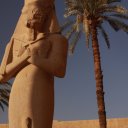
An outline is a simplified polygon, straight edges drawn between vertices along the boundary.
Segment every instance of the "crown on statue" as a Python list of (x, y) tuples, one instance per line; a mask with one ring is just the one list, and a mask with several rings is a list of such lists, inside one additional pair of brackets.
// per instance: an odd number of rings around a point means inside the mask
[(26, 5), (37, 2), (41, 3), (47, 6), (49, 5), (53, 5), (54, 4), (54, 0), (25, 0), (25, 5)]
[(27, 10), (30, 8), (28, 6), (34, 5), (42, 8), (42, 11), (44, 9), (46, 11), (50, 10), (48, 9), (53, 9), (54, 7), (54, 1), (56, 0), (25, 0), (24, 6), (22, 10), (22, 13), (26, 13), (26, 9)]

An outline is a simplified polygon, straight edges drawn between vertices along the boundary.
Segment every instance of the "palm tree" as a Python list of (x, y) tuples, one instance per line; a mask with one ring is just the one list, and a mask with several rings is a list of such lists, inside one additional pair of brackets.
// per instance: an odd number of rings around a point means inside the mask
[[(89, 41), (91, 38), (93, 52), (94, 64), (94, 68), (96, 84), (96, 91), (97, 99), (98, 111), (100, 128), (107, 128), (106, 114), (105, 107), (104, 97), (103, 82), (103, 76), (101, 66), (101, 62), (99, 45), (98, 38), (98, 31), (99, 29), (104, 38), (108, 48), (110, 48), (110, 45), (108, 35), (103, 27), (103, 23), (106, 22), (116, 31), (122, 30), (127, 33), (128, 33), (128, 24), (124, 21), (128, 19), (128, 10), (124, 8), (121, 4), (121, 0), (65, 0), (66, 7), (65, 11), (66, 10), (64, 15), (66, 18), (70, 16), (75, 16), (75, 20), (73, 24), (70, 20), (69, 23), (67, 21), (67, 26), (70, 25), (70, 27), (65, 36), (69, 39), (75, 32), (74, 38), (69, 47), (70, 54), (72, 54), (78, 41), (83, 30), (83, 28), (86, 36), (86, 38), (87, 48), (89, 45)], [(62, 27), (62, 31), (63, 29), (65, 27)]]
[(10, 85), (12, 84), (8, 83), (4, 83), (6, 84), (0, 84), (0, 106), (3, 111), (4, 111), (4, 105), (7, 106), (8, 106), (9, 99), (10, 89), (11, 91), (11, 86)]

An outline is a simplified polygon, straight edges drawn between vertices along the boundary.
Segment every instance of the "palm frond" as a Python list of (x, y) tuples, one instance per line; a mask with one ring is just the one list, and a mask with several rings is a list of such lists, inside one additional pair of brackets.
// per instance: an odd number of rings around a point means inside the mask
[(65, 37), (69, 40), (73, 34), (76, 30), (76, 25), (72, 25), (72, 27), (66, 32)]
[(114, 18), (110, 18), (110, 16), (107, 20), (108, 22), (116, 26), (114, 27), (118, 30), (122, 30), (127, 33), (128, 33), (128, 24), (125, 23), (121, 21)]
[(65, 4), (72, 7), (72, 6), (76, 5), (76, 1), (74, 0), (65, 0)]
[(66, 6), (65, 10), (66, 10), (65, 14), (67, 14), (71, 12), (76, 10), (80, 12), (83, 12), (84, 9), (83, 4), (81, 0), (75, 0), (73, 1), (69, 1), (67, 2), (66, 0), (65, 4)]
[(4, 105), (8, 106), (9, 98), (10, 93), (11, 89), (11, 85), (10, 87), (11, 84), (10, 83), (6, 83), (4, 84), (0, 84), (0, 106), (3, 111), (4, 111)]
[(86, 2), (86, 0), (79, 0), (79, 4), (80, 4), (82, 10), (86, 9), (85, 8)]
[(109, 16), (113, 16), (121, 19), (128, 20), (128, 15), (118, 14), (113, 14)]
[(8, 107), (8, 101), (2, 99), (1, 102)]
[(70, 44), (69, 47), (69, 55), (72, 55), (74, 52), (76, 46), (78, 42), (78, 41), (80, 38), (82, 32), (80, 31), (78, 32), (76, 32), (73, 39)]
[(108, 19), (106, 19), (109, 24), (116, 32), (120, 30), (117, 24), (114, 22)]
[(116, 2), (121, 2), (121, 0), (108, 0), (107, 4), (108, 2), (108, 4)]
[(67, 20), (61, 25), (60, 26), (61, 31), (65, 30), (65, 29), (74, 23), (76, 21), (70, 20), (69, 19)]
[(100, 30), (105, 41), (108, 48), (110, 48), (110, 44), (109, 40), (108, 35), (103, 27), (101, 25), (97, 27), (100, 29)]
[(107, 5), (102, 6), (101, 8), (97, 9), (97, 13), (101, 14), (100, 13), (102, 14), (105, 13), (114, 13), (123, 14), (127, 14), (128, 12), (128, 10), (122, 6), (120, 5), (115, 5), (111, 6), (106, 4)]
[(77, 15), (76, 18), (76, 29), (78, 32), (80, 28), (80, 24), (83, 23), (83, 15)]
[(79, 11), (75, 9), (75, 10), (66, 11), (64, 15), (65, 18), (70, 17), (68, 16), (80, 14), (80, 11)]
[(4, 111), (4, 107), (2, 103), (0, 101), (0, 106), (3, 111)]
[(4, 92), (2, 93), (9, 94), (10, 93), (10, 89), (8, 88), (7, 90), (6, 88), (2, 90)]

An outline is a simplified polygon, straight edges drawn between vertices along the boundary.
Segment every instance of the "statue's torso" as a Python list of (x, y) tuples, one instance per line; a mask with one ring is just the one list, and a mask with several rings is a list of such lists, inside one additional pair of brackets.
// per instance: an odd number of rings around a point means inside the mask
[[(15, 59), (16, 59), (23, 54), (24, 50), (28, 48), (28, 47), (30, 48), (32, 52), (31, 54), (34, 55), (38, 54), (39, 55), (44, 54), (45, 50), (46, 52), (48, 48), (49, 49), (49, 53), (43, 57), (47, 58), (49, 56), (52, 43), (46, 38), (47, 39), (42, 39), (34, 42), (34, 44), (32, 41), (28, 41), (28, 42), (24, 40), (20, 39), (18, 39), (14, 38), (13, 43), (13, 61), (15, 61)], [(19, 78), (20, 80), (21, 77), (27, 80), (28, 81), (35, 82), (35, 79), (38, 79), (40, 81), (48, 79), (52, 79), (53, 77), (53, 76), (49, 74), (39, 67), (35, 65), (31, 64), (28, 64), (17, 73), (16, 78), (17, 79)]]
[[(21, 121), (21, 123), (26, 121), (24, 120), (28, 117), (35, 121), (35, 122), (39, 122), (35, 125), (44, 125), (50, 122), (52, 122), (54, 105), (54, 80), (53, 76), (49, 74), (45, 71), (37, 66), (32, 64), (28, 64), (17, 73), (12, 87), (12, 92), (11, 90), (9, 105), (10, 105), (9, 109), (9, 117), (11, 120), (12, 122), (8, 123), (10, 124), (10, 127), (15, 125), (16, 126), (17, 126), (20, 124), (17, 124), (19, 118)], [(42, 54), (43, 50), (45, 50), (44, 46), (43, 45), (44, 41), (46, 42), (48, 40), (43, 39), (43, 40), (40, 40), (35, 43), (34, 43), (29, 47), (32, 47), (33, 51), (32, 55), (33, 54)], [(24, 42), (20, 41), (18, 41), (14, 39), (13, 46), (13, 61), (19, 56), (19, 52)], [(14, 123), (12, 120), (15, 120)], [(21, 125), (25, 125), (26, 124), (21, 124)]]

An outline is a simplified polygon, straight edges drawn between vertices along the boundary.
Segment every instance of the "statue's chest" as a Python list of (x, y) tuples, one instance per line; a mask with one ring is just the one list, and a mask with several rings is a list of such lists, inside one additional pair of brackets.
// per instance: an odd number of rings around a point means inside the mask
[(38, 54), (43, 54), (44, 52), (48, 52), (51, 48), (51, 44), (49, 40), (45, 40), (45, 39), (37, 41), (32, 41), (34, 42), (30, 41), (22, 41), (18, 39), (14, 39), (13, 44), (13, 59), (14, 59), (22, 55), (27, 48), (29, 48), (32, 52), (33, 54), (40, 53)]
[(51, 49), (51, 42), (48, 40), (41, 40), (37, 42), (29, 45), (30, 51), (31, 49), (32, 54), (39, 54), (37, 55), (44, 57), (42, 56), (46, 56), (50, 53)]

